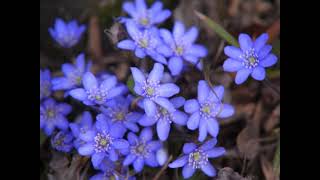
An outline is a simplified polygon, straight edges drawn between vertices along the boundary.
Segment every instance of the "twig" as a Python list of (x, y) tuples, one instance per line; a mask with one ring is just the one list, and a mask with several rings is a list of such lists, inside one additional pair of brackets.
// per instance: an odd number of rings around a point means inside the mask
[(170, 155), (168, 159), (164, 165), (161, 169), (156, 175), (153, 179), (154, 180), (158, 180), (163, 172), (167, 169), (169, 163), (172, 159), (172, 155)]

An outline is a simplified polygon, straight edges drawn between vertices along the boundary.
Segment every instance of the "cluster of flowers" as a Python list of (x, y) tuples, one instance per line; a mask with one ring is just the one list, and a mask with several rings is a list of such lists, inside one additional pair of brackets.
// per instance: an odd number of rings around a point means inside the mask
[[(130, 68), (134, 82), (134, 94), (130, 94), (128, 87), (117, 80), (116, 76), (105, 72), (95, 75), (90, 71), (91, 61), (86, 62), (84, 54), (78, 55), (74, 64), (69, 63), (63, 64), (61, 69), (64, 76), (51, 78), (49, 69), (40, 70), (40, 127), (46, 135), (51, 136), (51, 144), (54, 149), (64, 152), (70, 152), (74, 147), (80, 155), (91, 157), (92, 166), (100, 172), (90, 179), (95, 180), (106, 177), (113, 177), (117, 179), (136, 179), (133, 175), (129, 173), (129, 165), (133, 165), (134, 172), (141, 172), (144, 166), (157, 167), (163, 165), (167, 159), (168, 154), (162, 143), (169, 138), (171, 124), (178, 126), (186, 126), (190, 131), (198, 130), (198, 144), (187, 142), (183, 145), (182, 155), (168, 165), (172, 168), (183, 167), (182, 172), (184, 178), (190, 178), (196, 170), (201, 169), (207, 176), (216, 176), (216, 171), (208, 159), (218, 157), (224, 154), (225, 149), (221, 147), (215, 147), (219, 130), (219, 124), (216, 118), (228, 118), (234, 114), (234, 108), (229, 104), (223, 103), (224, 87), (220, 86), (210, 87), (206, 81), (202, 80), (198, 82), (198, 94), (196, 99), (186, 99), (178, 95), (181, 89), (173, 82), (165, 82), (163, 78), (166, 64), (172, 76), (178, 76), (182, 71), (186, 61), (194, 65), (201, 71), (203, 65), (199, 60), (207, 55), (206, 47), (195, 43), (198, 35), (198, 29), (192, 26), (188, 31), (180, 21), (175, 22), (172, 33), (166, 29), (159, 29), (155, 26), (171, 16), (171, 12), (163, 9), (161, 2), (155, 2), (149, 9), (143, 0), (135, 0), (135, 2), (124, 2), (123, 9), (132, 17), (120, 17), (119, 20), (126, 28), (129, 38), (121, 41), (117, 44), (118, 48), (134, 51), (135, 56), (142, 59), (149, 55), (155, 62), (151, 71), (147, 73), (135, 67)], [(274, 65), (277, 60), (276, 56), (270, 53), (271, 46), (265, 44), (268, 38), (267, 34), (263, 34), (254, 41), (246, 34), (241, 34), (239, 38), (240, 48), (231, 46), (225, 47), (225, 54), (230, 57), (224, 62), (223, 69), (228, 72), (238, 72), (234, 81), (238, 84), (243, 83), (251, 73), (253, 79), (262, 80), (266, 77), (264, 68)], [(86, 28), (84, 25), (79, 26), (75, 20), (67, 23), (57, 18), (54, 28), (49, 29), (50, 34), (57, 43), (65, 48), (70, 48), (77, 44)], [(90, 107), (96, 114), (95, 118), (89, 110), (84, 112), (72, 122), (67, 121), (67, 117), (72, 110), (71, 106), (65, 103), (58, 102), (51, 97), (53, 91), (63, 90), (65, 95), (82, 102), (86, 106)], [(153, 137), (153, 127), (156, 123), (155, 129), (158, 140)], [(133, 107), (135, 101), (137, 106)]]

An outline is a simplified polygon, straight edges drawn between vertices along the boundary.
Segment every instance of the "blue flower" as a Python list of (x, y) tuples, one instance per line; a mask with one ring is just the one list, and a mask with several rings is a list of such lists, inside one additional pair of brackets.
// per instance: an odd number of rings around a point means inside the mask
[(159, 31), (162, 38), (165, 44), (170, 48), (170, 52), (165, 53), (170, 57), (168, 64), (168, 67), (173, 75), (179, 75), (183, 68), (183, 60), (187, 61), (195, 65), (200, 69), (202, 69), (202, 65), (199, 60), (199, 58), (204, 58), (207, 54), (207, 49), (203, 46), (198, 44), (194, 44), (198, 36), (198, 30), (195, 26), (191, 27), (188, 31), (185, 31), (185, 27), (180, 21), (176, 21), (174, 25), (172, 33), (166, 29), (160, 29)]
[(136, 122), (141, 118), (142, 114), (137, 112), (131, 111), (129, 109), (130, 104), (131, 106), (132, 99), (133, 97), (129, 95), (126, 98), (122, 96), (119, 96), (107, 102), (106, 105), (108, 107), (100, 107), (100, 109), (108, 121), (112, 124), (117, 124), (125, 129), (128, 129), (133, 132), (138, 132), (139, 128)]
[(84, 88), (79, 88), (71, 90), (69, 93), (72, 97), (81, 101), (86, 105), (100, 105), (105, 104), (106, 101), (111, 99), (121, 94), (124, 88), (120, 86), (116, 86), (118, 82), (117, 81), (117, 77), (113, 76), (107, 79), (100, 83), (98, 81), (94, 75), (90, 72), (86, 72), (83, 76), (83, 80), (82, 81)]
[[(99, 72), (97, 75), (98, 84), (99, 83), (100, 83), (109, 78), (113, 76), (116, 77), (115, 75), (105, 72), (101, 71), (103, 72)], [(116, 86), (118, 86), (122, 87), (122, 91), (121, 95), (127, 94), (129, 91), (128, 87), (123, 83), (119, 81)]]
[[(186, 125), (187, 120), (189, 116), (185, 113), (181, 111), (177, 110), (173, 111), (169, 111), (162, 107), (158, 105), (157, 104), (156, 113), (154, 116), (150, 116), (145, 115), (139, 120), (139, 124), (143, 126), (149, 126), (154, 125), (157, 121), (157, 125), (156, 127), (158, 136), (161, 141), (165, 141), (168, 138), (170, 130), (171, 124), (173, 122), (179, 125)], [(170, 99), (170, 102), (173, 104), (174, 108), (178, 109), (184, 105), (185, 99), (182, 97), (178, 97)]]
[(240, 48), (232, 46), (226, 46), (224, 49), (225, 54), (229, 57), (223, 64), (224, 71), (229, 72), (237, 72), (235, 79), (235, 84), (241, 84), (246, 81), (250, 74), (255, 80), (260, 81), (264, 79), (266, 75), (265, 68), (274, 65), (277, 61), (277, 57), (271, 53), (272, 46), (266, 44), (268, 39), (268, 35), (269, 34), (265, 33), (261, 35), (254, 41), (246, 34), (239, 34), (239, 40)]
[(72, 141), (73, 139), (73, 137), (71, 133), (66, 131), (59, 131), (56, 135), (51, 138), (51, 144), (53, 148), (59, 151), (64, 152), (70, 152), (73, 147)]
[(83, 136), (79, 136), (81, 140), (85, 141), (85, 144), (82, 144), (78, 149), (79, 154), (85, 156), (91, 156), (92, 164), (97, 168), (105, 157), (109, 157), (113, 161), (118, 160), (118, 154), (116, 150), (125, 149), (129, 148), (129, 143), (122, 138), (125, 132), (120, 127), (116, 125), (112, 125), (108, 124), (107, 120), (102, 116), (98, 115), (96, 119), (97, 119), (94, 127), (90, 130)]
[(90, 113), (91, 112), (85, 111), (80, 118), (76, 120), (76, 122), (68, 124), (72, 132), (74, 137), (76, 138), (74, 141), (74, 147), (77, 148), (85, 143), (86, 142), (80, 139), (85, 136), (86, 136), (87, 133), (89, 132), (89, 134), (93, 126), (92, 117)]
[(183, 147), (183, 155), (173, 162), (169, 164), (170, 169), (171, 168), (176, 168), (183, 167), (182, 172), (184, 178), (186, 179), (191, 177), (197, 169), (201, 169), (206, 175), (211, 177), (216, 176), (216, 171), (214, 167), (210, 164), (209, 159), (210, 158), (215, 158), (220, 156), (224, 154), (226, 150), (222, 147), (213, 147), (216, 145), (217, 141), (216, 139), (212, 139), (210, 140), (209, 140), (199, 147), (197, 147), (197, 145), (193, 143), (185, 143)]
[(187, 125), (188, 129), (193, 130), (199, 128), (199, 135), (198, 140), (202, 142), (207, 136), (207, 132), (214, 137), (217, 137), (219, 130), (219, 124), (216, 118), (226, 118), (232, 116), (234, 113), (234, 109), (231, 105), (222, 103), (224, 91), (224, 86), (217, 86), (213, 88), (213, 92), (205, 80), (200, 80), (198, 86), (198, 95), (197, 99), (187, 100), (184, 105), (184, 110), (191, 115), (187, 121)]
[(40, 68), (40, 100), (43, 100), (41, 99), (46, 98), (50, 96), (51, 94), (51, 77), (49, 69), (46, 69), (42, 71)]
[(153, 141), (152, 138), (152, 132), (151, 128), (144, 128), (141, 132), (139, 137), (137, 137), (134, 133), (130, 132), (128, 134), (128, 140), (130, 144), (130, 148), (128, 153), (124, 153), (127, 154), (127, 155), (123, 162), (123, 165), (126, 166), (133, 164), (134, 170), (137, 172), (143, 171), (142, 170), (145, 164), (151, 167), (155, 167), (159, 166), (159, 165), (156, 158), (156, 151), (160, 149), (162, 147), (162, 143), (159, 141)]
[(133, 67), (131, 69), (132, 75), (135, 83), (134, 88), (135, 93), (143, 97), (142, 99), (145, 112), (149, 116), (155, 116), (157, 113), (157, 108), (156, 104), (171, 112), (175, 111), (174, 105), (166, 98), (168, 98), (180, 92), (180, 88), (178, 86), (172, 83), (168, 83), (160, 84), (160, 82), (163, 76), (164, 66), (158, 63), (155, 63), (153, 68), (147, 77), (145, 77), (144, 73), (137, 68)]
[(52, 38), (61, 46), (65, 48), (70, 48), (74, 46), (74, 45), (78, 43), (83, 33), (86, 29), (86, 27), (85, 25), (81, 25), (79, 26), (76, 20), (73, 20), (69, 22), (65, 23), (62, 19), (58, 18), (55, 20), (55, 24), (54, 27), (50, 28), (49, 27), (49, 32)]
[(159, 35), (159, 32), (157, 28), (153, 27), (149, 29), (140, 30), (137, 26), (133, 21), (127, 21), (125, 25), (128, 33), (132, 39), (128, 39), (120, 41), (117, 45), (118, 48), (128, 50), (134, 51), (136, 56), (141, 59), (146, 57), (148, 55), (154, 60), (158, 62), (163, 64), (167, 64), (167, 62), (164, 56), (167, 56), (170, 51), (168, 47), (164, 45)]
[(82, 78), (84, 74), (90, 70), (92, 63), (90, 62), (87, 64), (85, 64), (85, 56), (83, 53), (78, 55), (76, 59), (76, 63), (74, 65), (69, 63), (63, 64), (62, 67), (62, 71), (64, 75), (63, 77), (57, 77), (52, 79), (52, 89), (55, 90), (68, 90), (79, 87), (82, 85)]
[(69, 114), (71, 112), (72, 108), (71, 106), (65, 103), (58, 103), (54, 100), (50, 98), (44, 101), (40, 106), (40, 128), (43, 129), (46, 135), (50, 136), (56, 127), (60, 129), (61, 130), (67, 130), (68, 128), (68, 121), (65, 116)]
[(171, 14), (170, 10), (164, 9), (166, 10), (162, 10), (163, 5), (162, 2), (156, 1), (148, 10), (148, 8), (144, 0), (135, 0), (135, 3), (131, 2), (125, 2), (122, 7), (125, 12), (129, 14), (132, 18), (133, 19), (129, 18), (122, 17), (120, 18), (122, 23), (127, 21), (129, 20), (133, 20), (139, 27), (144, 28), (148, 28), (161, 23), (171, 16)]

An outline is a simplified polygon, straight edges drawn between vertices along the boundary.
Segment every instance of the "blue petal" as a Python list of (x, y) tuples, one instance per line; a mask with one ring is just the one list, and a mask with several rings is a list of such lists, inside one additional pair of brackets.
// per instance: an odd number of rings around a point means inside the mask
[(180, 125), (184, 126), (184, 124), (185, 126), (188, 119), (188, 115), (185, 113), (178, 110), (174, 112), (173, 111), (172, 116), (173, 116), (172, 121), (177, 124)]
[(243, 69), (243, 66), (241, 62), (240, 61), (229, 58), (224, 62), (223, 67), (224, 71), (229, 72), (234, 72), (240, 70), (242, 67)]
[(135, 3), (137, 12), (145, 12), (147, 10), (147, 6), (145, 2), (145, 0), (135, 0)]
[(126, 117), (127, 121), (132, 122), (133, 122), (133, 123), (138, 121), (142, 116), (142, 114), (137, 112), (132, 112), (128, 114), (127, 115)]
[(142, 126), (151, 126), (156, 123), (158, 119), (153, 116), (150, 117), (146, 115), (143, 115), (139, 121), (137, 122)]
[(136, 46), (134, 42), (131, 40), (122, 40), (124, 41), (120, 41), (117, 45), (118, 48), (128, 50), (134, 50)]
[(156, 48), (157, 52), (167, 57), (171, 56), (173, 52), (172, 51), (169, 47), (164, 45), (161, 45)]
[(106, 154), (104, 153), (95, 153), (94, 155), (93, 153), (91, 160), (94, 167), (97, 168), (101, 163)]
[(107, 120), (105, 116), (106, 115), (100, 114), (98, 116), (97, 114), (95, 126), (97, 129), (97, 130), (102, 131), (104, 131), (108, 133), (110, 128), (109, 127), (108, 122), (107, 124)]
[(58, 34), (64, 34), (67, 30), (66, 24), (65, 23), (61, 18), (57, 18), (55, 21), (55, 30), (56, 30)]
[(67, 63), (65, 64), (63, 64), (62, 67), (62, 72), (66, 75), (64, 76), (68, 76), (70, 74), (75, 72), (76, 71), (76, 67), (75, 69), (74, 65)]
[(182, 57), (178, 57), (174, 56), (175, 57), (170, 58), (168, 63), (168, 67), (172, 75), (175, 76), (180, 74), (183, 68), (183, 62), (181, 58)]
[(122, 138), (124, 135), (126, 131), (126, 128), (120, 123), (115, 123), (111, 126), (110, 127), (110, 134), (115, 138)]
[(153, 3), (149, 10), (149, 11), (153, 12), (157, 12), (161, 11), (161, 10), (163, 6), (162, 2), (158, 1), (157, 1)]
[(252, 48), (253, 48), (253, 44), (252, 40), (249, 35), (241, 33), (239, 36), (239, 40), (240, 48), (243, 50), (241, 51), (246, 51)]
[(199, 61), (198, 57), (188, 54), (187, 54), (183, 55), (183, 57), (184, 59), (192, 64), (195, 64), (199, 62)]
[(139, 33), (140, 33), (138, 28), (134, 22), (130, 20), (125, 22), (127, 23), (125, 24), (126, 28), (126, 29), (128, 33), (132, 38), (132, 39), (137, 40), (134, 38), (139, 37)]
[(224, 49), (224, 53), (231, 58), (237, 60), (242, 61), (242, 58), (239, 57), (242, 56), (243, 53), (241, 49), (233, 46), (226, 46)]
[(192, 27), (184, 34), (183, 39), (184, 41), (191, 44), (195, 42), (197, 38), (198, 34), (198, 29), (194, 26)]
[(70, 95), (74, 98), (78, 100), (82, 101), (87, 99), (87, 95), (86, 91), (82, 88), (77, 88), (79, 89), (74, 89), (69, 92)]
[(197, 129), (199, 127), (200, 117), (200, 113), (198, 112), (194, 112), (189, 118), (187, 122), (187, 125), (188, 129), (193, 130)]
[(161, 119), (157, 122), (157, 126), (156, 127), (158, 136), (161, 141), (165, 141), (168, 138), (170, 130), (170, 123), (168, 121)]
[(161, 147), (162, 149), (162, 142), (160, 141), (149, 141), (148, 144), (148, 146), (151, 152), (152, 151), (153, 152), (159, 150)]
[(142, 171), (144, 164), (144, 159), (142, 157), (138, 157), (134, 162), (133, 165), (135, 172), (139, 172)]
[(154, 153), (150, 153), (148, 157), (146, 159), (145, 157), (145, 162), (148, 166), (153, 167), (157, 167), (159, 165), (157, 161), (156, 157)]
[(253, 78), (260, 81), (264, 79), (266, 75), (265, 69), (263, 68), (264, 67), (258, 66), (255, 68), (254, 69), (251, 75)]
[(134, 162), (136, 160), (137, 156), (133, 154), (129, 154), (128, 157), (127, 155), (123, 162), (124, 167), (125, 166), (129, 166), (128, 165), (132, 164), (132, 162)]
[(98, 84), (96, 79), (94, 75), (90, 72), (86, 72), (83, 77), (83, 84), (84, 88), (88, 90), (92, 88), (97, 88)]
[(82, 116), (81, 124), (85, 126), (90, 127), (92, 126), (92, 117), (89, 111), (85, 111)]
[(135, 123), (127, 121), (125, 121), (124, 124), (126, 127), (127, 128), (133, 132), (138, 132), (139, 130), (138, 124), (137, 126)]
[(156, 15), (154, 19), (153, 18), (154, 23), (160, 23), (164, 21), (171, 16), (171, 12), (168, 10), (164, 10), (162, 11), (158, 14)]
[(209, 94), (210, 90), (210, 89), (206, 81), (202, 80), (200, 80), (198, 84), (198, 99), (199, 103), (201, 103), (205, 102), (205, 101), (207, 98)]
[(188, 154), (195, 150), (197, 148), (196, 144), (192, 143), (185, 143), (183, 147), (183, 152), (184, 154)]
[(239, 85), (246, 81), (248, 77), (251, 73), (251, 70), (247, 69), (244, 68), (244, 69), (239, 70), (236, 75), (235, 82), (235, 83)]
[(172, 112), (176, 111), (176, 110), (173, 105), (167, 98), (159, 97), (155, 99), (155, 102), (159, 105), (167, 110), (167, 111)]
[(180, 96), (179, 97), (175, 97), (171, 99), (170, 98), (170, 102), (174, 105), (175, 108), (179, 108), (183, 106), (185, 102), (185, 98), (184, 98)]
[(87, 142), (93, 141), (96, 134), (97, 133), (93, 130), (89, 130), (89, 131), (84, 132), (86, 133), (80, 133), (79, 135), (79, 139), (80, 139)]
[(153, 135), (152, 133), (152, 129), (148, 127), (149, 128), (144, 128), (141, 132), (139, 137), (140, 141), (144, 141), (147, 142), (151, 140)]
[(138, 143), (139, 139), (138, 138), (134, 133), (130, 132), (129, 132), (127, 136), (128, 141), (130, 144), (131, 145), (136, 145)]
[(100, 89), (108, 91), (109, 90), (114, 87), (117, 83), (117, 78), (114, 76), (110, 76), (110, 77), (103, 81), (100, 86)]
[(215, 158), (223, 155), (226, 151), (223, 147), (217, 147), (206, 151), (206, 155), (207, 154), (209, 158)]
[(136, 16), (136, 12), (137, 12), (133, 3), (131, 2), (124, 2), (122, 7), (124, 11), (128, 13), (130, 16), (134, 17)]
[(184, 178), (187, 179), (191, 177), (194, 173), (196, 169), (191, 166), (191, 165), (188, 164), (184, 166), (182, 172)]
[(173, 83), (168, 83), (164, 84), (160, 85), (160, 86), (158, 90), (160, 96), (165, 97), (170, 97), (174, 95), (179, 93), (180, 89), (178, 86)]
[(211, 177), (216, 176), (216, 171), (214, 167), (209, 163), (206, 164), (201, 166), (201, 169), (206, 175)]
[(173, 36), (176, 41), (177, 39), (182, 37), (183, 36), (185, 32), (185, 28), (182, 22), (178, 21), (176, 21), (173, 28)]
[(211, 139), (207, 141), (202, 145), (200, 147), (203, 151), (207, 151), (213, 148), (214, 148), (214, 147), (217, 143), (217, 139), (215, 138), (211, 138)]
[(86, 144), (82, 146), (79, 147), (78, 151), (80, 155), (87, 156), (92, 154), (93, 152), (94, 154), (94, 145), (93, 143), (90, 143)]
[(115, 162), (116, 161), (118, 160), (118, 155), (114, 148), (112, 148), (107, 152), (109, 152), (109, 156), (110, 160)]
[(264, 45), (266, 46), (262, 47), (258, 53), (258, 55), (259, 59), (263, 59), (264, 58), (269, 54), (272, 49), (272, 46), (270, 45)]
[(174, 44), (175, 44), (174, 40), (171, 33), (166, 29), (160, 29), (159, 32), (160, 32), (160, 36), (161, 36), (165, 43), (168, 43), (166, 44), (170, 46)]
[(265, 57), (265, 58), (261, 60), (260, 65), (263, 67), (269, 67), (275, 64), (276, 64), (277, 60), (277, 57), (273, 54), (269, 54), (269, 55)]
[(168, 158), (168, 152), (163, 148), (162, 148), (156, 152), (156, 159), (159, 165), (162, 166), (164, 165)]
[(79, 133), (80, 135), (80, 130), (78, 125), (74, 123), (70, 123), (69, 126), (74, 137), (78, 137)]
[(113, 147), (116, 149), (124, 149), (129, 147), (129, 145), (128, 141), (127, 141), (123, 139), (117, 139), (113, 141)]
[(130, 68), (131, 70), (134, 81), (142, 84), (145, 82), (145, 77), (143, 73), (137, 68), (133, 67)]
[(148, 80), (151, 81), (156, 81), (156, 82), (161, 80), (163, 76), (164, 67), (163, 65), (159, 63), (155, 63), (153, 67), (153, 68), (148, 76)]
[(220, 103), (221, 103), (222, 99), (223, 101), (224, 91), (224, 87), (221, 85), (217, 85), (219, 86), (215, 86), (213, 89), (213, 91), (211, 90), (209, 94), (208, 99), (213, 102)]
[(44, 131), (47, 136), (49, 136), (53, 133), (54, 127), (55, 126), (51, 123), (48, 123), (44, 125)]
[(156, 114), (157, 110), (156, 105), (154, 102), (147, 98), (145, 98), (143, 102), (144, 104), (144, 109), (147, 115), (147, 116), (152, 117)]
[(54, 123), (59, 129), (63, 130), (67, 130), (69, 126), (69, 122), (68, 121), (64, 116), (60, 115), (59, 115)]
[(219, 132), (219, 124), (216, 119), (208, 119), (206, 120), (207, 122), (207, 129), (209, 133), (210, 134), (214, 137), (218, 137), (217, 136)]
[(170, 168), (176, 168), (184, 166), (186, 163), (187, 165), (188, 159), (188, 155), (185, 155), (177, 159), (168, 165)]
[(82, 73), (85, 69), (85, 57), (84, 53), (82, 53), (78, 55), (76, 59), (76, 63), (77, 69), (81, 70)]
[(197, 100), (195, 99), (189, 99), (191, 100), (187, 100), (184, 105), (184, 109), (186, 113), (187, 111), (187, 113), (191, 114), (197, 111), (198, 109), (199, 111), (200, 106)]
[(194, 55), (192, 56), (199, 57), (205, 57), (208, 53), (207, 49), (204, 46), (195, 44), (196, 45), (193, 45), (188, 49), (187, 54)]
[(260, 35), (255, 41), (253, 46), (256, 52), (259, 52), (261, 48), (265, 45), (269, 37), (267, 33), (264, 33)]
[(89, 180), (102, 180), (104, 177), (104, 173), (99, 173), (95, 175), (90, 178)]
[(222, 118), (226, 118), (232, 116), (234, 113), (235, 112), (234, 107), (229, 104), (223, 104), (222, 108), (223, 108), (221, 112), (217, 115), (217, 117)]
[(70, 104), (63, 103), (61, 103), (57, 105), (58, 111), (64, 115), (66, 115), (70, 113), (72, 109), (72, 106), (68, 105)]
[(154, 50), (147, 50), (147, 54), (150, 56), (151, 56), (152, 59), (159, 63), (166, 64), (167, 64), (166, 58), (165, 57)]
[(198, 139), (201, 143), (202, 142), (206, 139), (207, 135), (207, 125), (206, 120), (201, 118), (199, 124), (199, 135)]
[(140, 58), (142, 59), (146, 57), (146, 54), (143, 49), (142, 49), (138, 47), (135, 49), (135, 55)]
[(122, 94), (124, 89), (123, 90), (123, 86), (119, 85), (119, 86), (113, 88), (109, 90), (108, 94), (107, 95), (107, 99), (111, 99), (118, 96)]

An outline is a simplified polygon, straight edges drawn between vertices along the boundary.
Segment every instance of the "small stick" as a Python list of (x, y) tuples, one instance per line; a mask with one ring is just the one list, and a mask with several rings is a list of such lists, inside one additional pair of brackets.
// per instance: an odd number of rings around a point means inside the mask
[(170, 155), (168, 159), (164, 165), (161, 169), (156, 175), (153, 179), (154, 180), (158, 180), (163, 172), (167, 169), (169, 163), (172, 159), (172, 155)]

